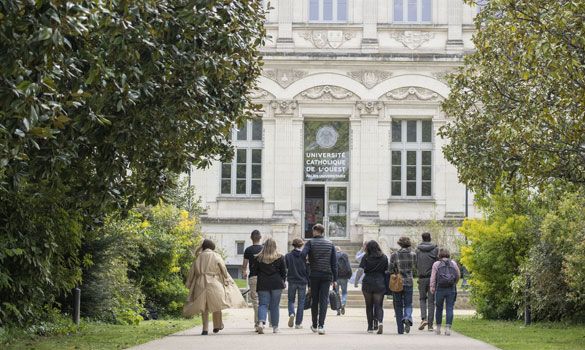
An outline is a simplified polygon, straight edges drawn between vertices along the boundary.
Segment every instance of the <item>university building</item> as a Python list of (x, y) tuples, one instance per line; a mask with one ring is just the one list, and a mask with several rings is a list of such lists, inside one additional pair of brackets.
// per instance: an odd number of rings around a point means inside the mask
[(466, 201), (466, 188), (458, 182), (456, 169), (445, 160), (441, 150), (446, 141), (437, 136), (437, 131), (449, 118), (440, 110), (440, 103), (450, 93), (444, 77), (461, 65), (464, 55), (472, 50), (473, 18), (480, 9), (463, 4), (463, 0), (271, 0), (266, 26), (269, 37), (263, 50), (265, 66), (257, 88), (252, 97), (264, 107), (256, 119), (233, 131), (235, 155), (231, 163), (216, 163), (211, 168), (193, 173), (193, 183), (206, 211), (202, 218), (203, 231), (224, 249), (233, 275), (237, 275), (244, 248), (250, 244), (249, 235), (254, 228), (275, 238), (283, 251), (289, 249), (289, 243), (294, 237), (310, 238), (312, 225), (323, 222), (330, 238), (353, 253), (364, 240), (377, 239), (388, 252), (401, 234), (416, 235), (431, 225), (443, 227), (453, 236), (465, 214), (476, 215), (473, 203)]

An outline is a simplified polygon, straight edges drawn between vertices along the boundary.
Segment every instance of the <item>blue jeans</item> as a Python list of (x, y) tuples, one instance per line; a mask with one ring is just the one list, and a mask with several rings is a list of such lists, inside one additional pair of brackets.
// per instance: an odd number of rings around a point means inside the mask
[(412, 313), (413, 309), (412, 305), (413, 295), (413, 286), (404, 286), (402, 293), (393, 293), (393, 303), (399, 334), (404, 334), (404, 322), (409, 322), (412, 326)]
[(266, 323), (268, 310), (270, 311), (270, 316), (272, 327), (277, 328), (279, 323), (279, 307), (282, 290), (277, 288), (276, 290), (262, 291), (258, 291), (259, 305), (258, 311), (259, 317), (258, 315), (259, 322)]
[(452, 325), (453, 319), (453, 313), (455, 301), (456, 301), (457, 293), (456, 287), (452, 287), (450, 288), (437, 288), (435, 294), (435, 311), (436, 309), (435, 320), (437, 325), (442, 325), (442, 315), (444, 304), (446, 304), (446, 325)]
[[(301, 325), (303, 320), (304, 308), (306, 293), (307, 284), (297, 284), (289, 283), (288, 288), (288, 310), (289, 316), (294, 315), (296, 316), (295, 323), (297, 325)], [(298, 302), (297, 311), (295, 315), (295, 300), (298, 294)]]
[[(337, 293), (341, 295), (341, 303), (344, 307), (346, 305), (348, 292), (348, 279), (338, 279), (337, 282)], [(341, 287), (341, 293), (338, 292)]]

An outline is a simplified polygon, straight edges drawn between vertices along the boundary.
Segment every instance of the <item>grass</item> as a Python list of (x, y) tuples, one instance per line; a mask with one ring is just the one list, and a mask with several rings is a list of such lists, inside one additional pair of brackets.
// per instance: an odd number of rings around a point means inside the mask
[(563, 323), (536, 323), (527, 327), (521, 321), (494, 321), (484, 320), (473, 317), (463, 317), (455, 319), (453, 329), (458, 332), (467, 336), (486, 342), (504, 350), (581, 350), (585, 349), (585, 324), (570, 325)]
[(234, 279), (235, 282), (239, 289), (240, 288), (246, 288), (248, 287), (247, 280), (243, 279)]
[(1, 344), (1, 348), (5, 350), (20, 350), (29, 349), (42, 350), (57, 349), (98, 350), (123, 349), (148, 342), (195, 326), (201, 323), (200, 319), (196, 318), (191, 320), (180, 319), (147, 321), (142, 322), (138, 325), (117, 325), (89, 322), (84, 322), (77, 333), (70, 335), (64, 335), (43, 337), (39, 336), (32, 337), (21, 334), (16, 336), (7, 344)]

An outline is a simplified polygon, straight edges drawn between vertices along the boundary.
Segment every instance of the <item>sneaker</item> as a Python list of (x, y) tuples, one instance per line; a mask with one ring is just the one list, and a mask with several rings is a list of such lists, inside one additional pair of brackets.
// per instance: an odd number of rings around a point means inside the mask
[(273, 333), (276, 333), (274, 334), (279, 333), (280, 333), (280, 329), (278, 327), (274, 327), (273, 329)]
[(323, 327), (319, 327), (318, 330), (318, 334), (321, 335), (325, 335), (325, 331)]
[(345, 305), (343, 305), (341, 309), (341, 315), (345, 315)]
[(264, 334), (264, 332), (265, 324), (263, 323), (259, 323), (259, 324), (256, 328), (257, 333), (260, 334)]
[(202, 331), (201, 335), (205, 335), (203, 336), (208, 335), (208, 331)]
[(372, 334), (374, 332), (373, 329), (368, 329), (367, 332), (368, 333)]
[(310, 328), (313, 333), (317, 333), (318, 331), (317, 327), (311, 326)]
[(378, 326), (377, 334), (383, 334), (383, 326), (384, 325), (380, 324)]
[(434, 331), (434, 329), (432, 325), (429, 325), (428, 328), (429, 333), (430, 332)]
[(295, 329), (303, 329), (303, 326), (301, 325), (295, 325)]
[(294, 326), (294, 320), (295, 316), (294, 315), (291, 315), (289, 316), (288, 327), (291, 328)]
[(422, 320), (422, 321), (419, 327), (417, 328), (422, 331), (428, 324), (428, 321), (426, 320)]
[(451, 334), (451, 325), (446, 325), (445, 329), (445, 333), (443, 333), (447, 336), (450, 336)]
[(340, 316), (341, 314), (341, 309), (338, 309), (337, 312), (337, 316)]
[(409, 334), (411, 325), (409, 320), (404, 320), (404, 332), (407, 334)]
[(435, 334), (437, 335), (441, 335), (441, 325), (436, 325)]
[(378, 322), (379, 321), (375, 320), (373, 322), (373, 330), (377, 331), (378, 329)]

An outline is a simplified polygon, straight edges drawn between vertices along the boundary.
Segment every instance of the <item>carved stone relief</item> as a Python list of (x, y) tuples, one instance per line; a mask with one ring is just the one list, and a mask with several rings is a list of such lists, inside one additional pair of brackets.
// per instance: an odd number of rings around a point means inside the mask
[(405, 31), (401, 32), (397, 32), (391, 33), (391, 38), (392, 38), (401, 43), (406, 47), (412, 50), (414, 50), (418, 48), (433, 38), (435, 34), (431, 32), (411, 31)]
[(260, 88), (255, 88), (257, 89), (252, 90), (250, 94), (250, 98), (259, 100), (262, 99), (273, 99), (275, 96), (269, 92), (265, 90)]
[(298, 106), (298, 102), (295, 100), (275, 100), (270, 103), (270, 105), (274, 111), (275, 114), (285, 115), (289, 115), (294, 113), (294, 110), (296, 110)]
[(374, 71), (363, 70), (357, 71), (348, 72), (348, 76), (361, 83), (368, 88), (372, 88), (381, 82), (391, 77), (393, 73), (382, 71)]
[(406, 87), (393, 90), (384, 95), (392, 100), (401, 101), (436, 101), (440, 100), (440, 96), (436, 93), (430, 90), (424, 88), (412, 87)]
[(315, 30), (301, 33), (300, 36), (304, 39), (310, 42), (317, 48), (322, 49), (326, 49), (331, 48), (336, 49), (342, 46), (346, 42), (350, 40), (356, 36), (356, 32), (351, 32), (339, 30)]
[(356, 96), (350, 91), (340, 87), (327, 85), (310, 88), (300, 93), (301, 98), (316, 100), (342, 100), (349, 99)]
[(361, 115), (377, 115), (379, 110), (381, 110), (384, 106), (382, 102), (378, 101), (359, 101), (356, 105), (357, 110), (358, 110)]
[(286, 88), (296, 81), (306, 76), (307, 72), (297, 70), (289, 69), (265, 69), (262, 73), (262, 75), (278, 83), (281, 87)]

